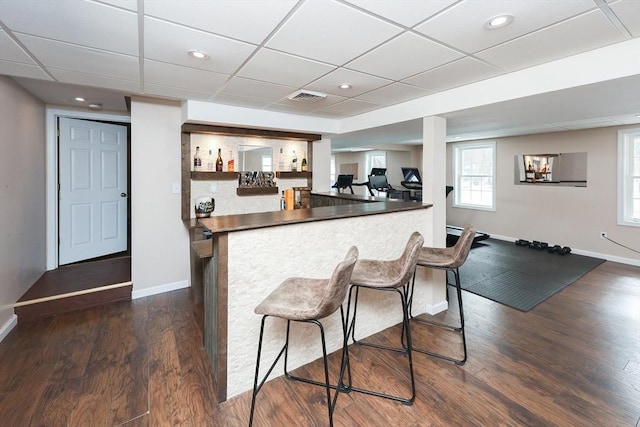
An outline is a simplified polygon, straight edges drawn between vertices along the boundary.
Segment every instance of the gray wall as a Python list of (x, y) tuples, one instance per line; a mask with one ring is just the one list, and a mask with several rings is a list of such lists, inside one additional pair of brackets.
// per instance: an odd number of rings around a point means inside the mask
[(22, 295), (46, 270), (45, 246), (46, 201), (45, 194), (45, 105), (18, 86), (6, 76), (0, 76), (0, 334), (13, 317), (13, 305)]
[[(484, 211), (456, 208), (452, 208), (453, 192), (447, 199), (447, 224), (461, 226), (471, 222), (483, 231), (505, 237), (543, 241), (570, 247), (592, 253), (638, 261), (639, 255), (600, 238), (599, 233), (605, 230), (610, 238), (638, 250), (640, 239), (640, 227), (621, 226), (617, 224), (617, 130), (639, 126), (619, 126), (584, 130), (560, 132), (497, 139), (497, 198), (495, 211)], [(572, 153), (587, 152), (587, 188), (579, 188), (562, 186), (528, 185), (514, 185), (514, 156), (524, 154), (547, 153)], [(452, 144), (447, 145), (447, 184), (453, 183), (452, 161)]]

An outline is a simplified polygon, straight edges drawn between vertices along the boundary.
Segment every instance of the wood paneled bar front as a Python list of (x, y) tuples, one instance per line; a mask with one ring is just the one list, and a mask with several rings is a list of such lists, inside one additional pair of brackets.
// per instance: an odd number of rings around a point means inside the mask
[[(252, 388), (261, 316), (254, 314), (254, 308), (287, 277), (301, 277), (327, 278), (352, 245), (358, 246), (361, 258), (392, 259), (400, 256), (411, 233), (415, 231), (426, 233), (431, 205), (379, 199), (370, 202), (292, 210), (212, 217), (198, 220), (201, 226), (212, 232), (212, 257), (205, 260), (204, 298), (204, 334), (205, 348), (213, 369), (217, 397), (220, 402)], [(401, 322), (402, 314), (399, 304), (384, 297), (363, 292), (360, 296), (358, 319), (360, 339)], [(297, 324), (292, 326), (291, 337), (292, 341), (288, 364), (289, 368), (293, 369), (317, 359), (321, 354), (316, 335), (318, 330)], [(275, 357), (282, 344), (286, 322), (274, 319), (268, 322), (267, 335), (278, 339), (266, 337), (262, 352), (264, 360)], [(342, 346), (342, 332), (339, 312), (322, 321), (327, 333), (327, 348), (329, 352), (337, 350)], [(419, 308), (425, 306), (427, 286), (416, 286), (414, 312), (425, 312)], [(416, 279), (424, 282), (426, 275)]]

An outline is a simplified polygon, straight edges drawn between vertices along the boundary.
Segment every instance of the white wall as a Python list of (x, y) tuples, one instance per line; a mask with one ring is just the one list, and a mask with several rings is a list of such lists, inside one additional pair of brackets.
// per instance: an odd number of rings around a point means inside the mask
[[(595, 254), (607, 255), (612, 260), (640, 260), (639, 255), (598, 237), (601, 231), (606, 231), (611, 239), (636, 249), (640, 249), (640, 227), (618, 226), (616, 217), (617, 195), (617, 131), (634, 126), (626, 126), (541, 134), (497, 139), (497, 196), (495, 212), (455, 208), (451, 206), (454, 194), (450, 195), (447, 201), (447, 224), (462, 226), (469, 222), (475, 224), (479, 230), (505, 237), (544, 241)], [(519, 154), (556, 153), (587, 152), (587, 188), (539, 185), (514, 185), (514, 157)], [(447, 183), (453, 183), (452, 143), (447, 146)]]
[(168, 290), (187, 286), (190, 274), (189, 261), (189, 241), (188, 232), (181, 220), (181, 195), (172, 193), (172, 183), (181, 183), (181, 108), (179, 104), (144, 98), (133, 97), (131, 104), (131, 205), (132, 234), (131, 239), (132, 261), (132, 278), (134, 289), (134, 297), (142, 296), (151, 288), (162, 288)]
[(13, 305), (33, 284), (46, 270), (45, 245), (46, 200), (45, 195), (45, 105), (29, 94), (7, 77), (0, 75), (0, 158), (0, 340), (15, 321)]

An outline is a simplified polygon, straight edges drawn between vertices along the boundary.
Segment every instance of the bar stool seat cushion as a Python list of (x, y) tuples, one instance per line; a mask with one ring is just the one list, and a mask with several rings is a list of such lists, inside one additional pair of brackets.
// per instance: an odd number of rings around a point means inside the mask
[(440, 248), (422, 247), (418, 259), (418, 265), (429, 267), (434, 267), (447, 269), (452, 267), (455, 260), (455, 255), (454, 248)]
[[(315, 279), (299, 277), (291, 277), (284, 281), (255, 308), (255, 313), (261, 315), (267, 315), (290, 320), (302, 320), (317, 319), (327, 316), (319, 311), (320, 307), (320, 302), (325, 294), (329, 279)], [(341, 301), (336, 305), (338, 306), (343, 302)]]
[(467, 225), (464, 229), (457, 243), (452, 247), (442, 248), (422, 247), (418, 257), (417, 265), (434, 268), (446, 269), (451, 270), (459, 268), (467, 259), (476, 231), (475, 227), (471, 225)]
[(404, 285), (404, 283), (400, 283), (403, 278), (401, 274), (401, 270), (403, 266), (398, 260), (375, 260), (363, 259), (356, 262), (351, 278), (351, 283), (354, 285), (373, 288), (386, 287), (392, 288)]

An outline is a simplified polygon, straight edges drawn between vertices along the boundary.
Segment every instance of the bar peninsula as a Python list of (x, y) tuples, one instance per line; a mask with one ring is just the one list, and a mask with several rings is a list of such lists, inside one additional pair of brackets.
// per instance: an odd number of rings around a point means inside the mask
[[(287, 277), (328, 278), (353, 244), (360, 250), (360, 258), (393, 259), (400, 256), (411, 233), (417, 231), (426, 234), (431, 217), (430, 204), (426, 204), (322, 193), (316, 196), (344, 204), (293, 210), (220, 216), (200, 219), (199, 223), (212, 233), (213, 256), (205, 261), (204, 277), (204, 345), (213, 369), (217, 397), (220, 402), (252, 388), (261, 316), (254, 314), (254, 308)], [(396, 301), (378, 292), (370, 295), (365, 292), (359, 296), (358, 333), (364, 338), (402, 321), (402, 312)], [(288, 367), (294, 369), (322, 356), (315, 329), (297, 322), (292, 327)], [(286, 322), (279, 319), (270, 319), (267, 325), (262, 353), (263, 360), (273, 360), (284, 341)], [(341, 348), (342, 332), (339, 312), (324, 320), (328, 353)], [(428, 290), (416, 285), (415, 305), (418, 313)], [(272, 376), (281, 375), (276, 367)]]

